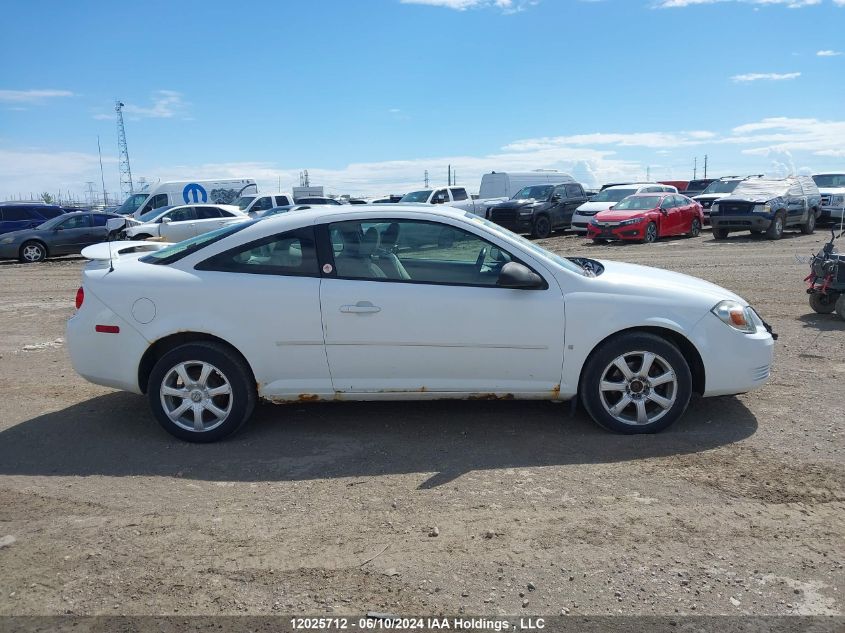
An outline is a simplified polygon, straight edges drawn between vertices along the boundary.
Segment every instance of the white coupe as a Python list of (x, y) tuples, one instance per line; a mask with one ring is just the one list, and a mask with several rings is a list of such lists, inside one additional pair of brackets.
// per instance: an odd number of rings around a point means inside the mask
[(117, 242), (89, 247), (75, 314), (67, 323), (67, 342), (75, 370), (91, 382), (146, 395), (157, 420), (171, 433), (188, 441), (211, 442), (234, 432), (250, 417), (258, 397), (273, 401), (501, 398), (563, 400), (580, 398), (594, 421), (620, 433), (652, 433), (667, 427), (684, 413), (692, 393), (713, 396), (751, 391), (769, 378), (774, 343), (770, 328), (742, 298), (723, 288), (689, 276), (631, 264), (561, 257), (473, 214), (447, 209), (395, 205), (311, 209), (233, 225), (170, 246), (146, 242)]

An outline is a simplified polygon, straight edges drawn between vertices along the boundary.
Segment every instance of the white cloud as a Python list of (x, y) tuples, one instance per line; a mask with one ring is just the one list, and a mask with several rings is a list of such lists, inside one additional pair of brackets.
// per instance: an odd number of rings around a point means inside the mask
[(758, 81), (777, 81), (792, 80), (801, 76), (801, 72), (793, 72), (789, 73), (753, 73), (741, 74), (731, 77), (732, 81), (736, 83), (744, 83)]
[(507, 14), (520, 12), (529, 7), (537, 4), (540, 0), (399, 0), (403, 4), (415, 4), (446, 8), (459, 11), (464, 11), (468, 9), (487, 8), (496, 8)]
[[(843, 54), (841, 51), (826, 49), (828, 50), (821, 50), (817, 51), (816, 56), (823, 57), (830, 57), (839, 56)], [(842, 1), (845, 3), (845, 0)]]
[(73, 92), (65, 90), (47, 89), (32, 89), (28, 90), (0, 90), (0, 102), (17, 103), (41, 103), (47, 99), (62, 97), (69, 97), (74, 96)]
[[(148, 106), (141, 106), (124, 100), (123, 115), (130, 120), (137, 120), (147, 118), (163, 118), (167, 119), (178, 117), (183, 120), (193, 120), (187, 115), (190, 104), (184, 100), (181, 93), (170, 90), (157, 90), (152, 95), (152, 103)], [(104, 120), (113, 119), (115, 115), (113, 110), (107, 113), (99, 112), (92, 115), (93, 119)]]
[[(91, 153), (64, 151), (51, 151), (39, 148), (6, 149), (0, 147), (0, 199), (22, 196), (36, 195), (45, 190), (54, 192), (58, 189), (64, 190), (71, 189), (80, 193), (84, 188), (86, 181), (95, 181), (99, 186), (100, 180), (98, 155)], [(104, 154), (103, 160), (107, 176), (107, 183), (112, 181), (117, 182), (116, 158)], [(114, 179), (108, 177), (109, 172), (114, 172)], [(110, 192), (114, 195), (115, 188), (111, 187)], [(96, 189), (101, 191), (101, 185)]]

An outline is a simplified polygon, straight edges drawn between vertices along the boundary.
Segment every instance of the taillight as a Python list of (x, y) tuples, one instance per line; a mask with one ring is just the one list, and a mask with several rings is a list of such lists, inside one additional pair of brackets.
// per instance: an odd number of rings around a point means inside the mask
[(76, 310), (80, 309), (83, 304), (84, 300), (84, 291), (83, 287), (79, 287), (76, 293), (75, 302)]

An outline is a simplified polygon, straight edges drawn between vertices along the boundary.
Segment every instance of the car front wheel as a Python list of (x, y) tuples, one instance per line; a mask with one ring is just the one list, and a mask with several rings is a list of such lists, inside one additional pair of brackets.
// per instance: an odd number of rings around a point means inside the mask
[(547, 238), (551, 233), (551, 223), (548, 217), (549, 216), (541, 215), (535, 219), (532, 232), (532, 237), (539, 238)]
[(234, 433), (245, 423), (252, 413), (257, 397), (254, 380), (250, 371), (243, 360), (229, 348), (216, 343), (197, 342), (179, 346), (168, 352), (156, 363), (150, 375), (147, 393), (152, 410), (159, 422), (169, 433), (183, 440), (202, 443), (213, 442)]
[(657, 226), (654, 222), (650, 222), (646, 227), (644, 236), (643, 241), (645, 243), (654, 243), (658, 238), (658, 233)]
[(777, 240), (782, 237), (784, 228), (784, 221), (783, 214), (779, 212), (772, 220), (770, 225), (766, 231), (766, 237), (771, 240)]
[(33, 263), (40, 262), (46, 259), (47, 254), (45, 246), (42, 243), (34, 241), (30, 241), (22, 244), (19, 254), (19, 260), (24, 263)]
[(659, 336), (647, 333), (631, 333), (618, 336), (608, 341), (592, 354), (584, 370), (580, 387), (580, 394), (585, 407), (595, 422), (609, 430), (625, 434), (655, 433), (668, 427), (682, 415), (688, 404), (692, 389), (691, 373), (685, 358), (674, 344)]
[(715, 240), (723, 240), (727, 238), (729, 233), (728, 230), (724, 229), (717, 228), (713, 228), (712, 231)]

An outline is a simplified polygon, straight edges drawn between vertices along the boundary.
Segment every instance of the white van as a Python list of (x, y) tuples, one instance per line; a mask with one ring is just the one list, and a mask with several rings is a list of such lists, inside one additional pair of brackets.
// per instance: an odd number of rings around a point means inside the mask
[(155, 185), (147, 184), (139, 191), (129, 196), (115, 212), (124, 215), (132, 215), (137, 218), (144, 213), (160, 207), (197, 203), (231, 204), (242, 195), (257, 192), (257, 186), (253, 179), (223, 179), (215, 180), (171, 181)]
[(527, 172), (493, 172), (482, 175), (478, 199), (483, 200), (498, 198), (504, 198), (509, 199), (524, 187), (545, 184), (575, 183), (573, 176), (554, 170), (536, 170)]

